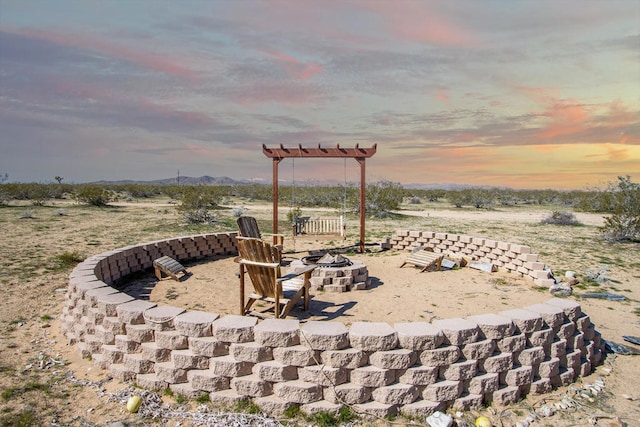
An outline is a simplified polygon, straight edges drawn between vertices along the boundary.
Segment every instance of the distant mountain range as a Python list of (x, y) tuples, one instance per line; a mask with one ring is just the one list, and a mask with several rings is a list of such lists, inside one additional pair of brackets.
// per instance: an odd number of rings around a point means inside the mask
[[(112, 185), (137, 184), (146, 185), (204, 185), (219, 186), (248, 185), (254, 183), (269, 185), (271, 183), (264, 180), (259, 181), (245, 180), (237, 180), (226, 176), (218, 177), (205, 176), (195, 177), (182, 176), (148, 181), (132, 180), (104, 180), (93, 182), (93, 184)], [(453, 190), (467, 188), (471, 188), (474, 186), (465, 185), (440, 183), (434, 184), (424, 184), (412, 183), (410, 184), (403, 184), (403, 187), (409, 189), (424, 189), (422, 190), (436, 189)], [(304, 187), (307, 186), (336, 186), (344, 184), (334, 180), (330, 180), (322, 181), (314, 180), (296, 182), (296, 186)], [(281, 180), (279, 185), (290, 185), (290, 181), (286, 180)], [(355, 183), (348, 183), (352, 185)]]

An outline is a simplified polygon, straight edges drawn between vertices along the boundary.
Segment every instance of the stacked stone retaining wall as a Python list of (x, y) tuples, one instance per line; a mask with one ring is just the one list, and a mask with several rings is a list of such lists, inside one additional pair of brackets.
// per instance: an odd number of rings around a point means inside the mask
[(556, 283), (548, 266), (539, 259), (539, 255), (532, 253), (530, 246), (465, 235), (427, 231), (398, 230), (389, 240), (392, 248), (400, 250), (406, 250), (421, 247), (431, 248), (435, 252), (456, 254), (474, 260), (490, 263), (509, 272), (515, 272), (532, 279), (537, 285), (547, 287)]
[(544, 393), (589, 374), (602, 358), (603, 344), (588, 315), (574, 301), (554, 298), (543, 303), (496, 313), (426, 322), (395, 323), (355, 322), (348, 328), (341, 322), (310, 321), (302, 324), (293, 319), (259, 321), (255, 318), (193, 311), (136, 299), (118, 290), (117, 285), (126, 274), (152, 267), (152, 259), (167, 255), (179, 260), (196, 259), (216, 255), (237, 255), (235, 232), (184, 237), (127, 247), (91, 257), (78, 265), (71, 274), (61, 324), (69, 343), (119, 380), (135, 382), (138, 386), (160, 391), (169, 387), (174, 393), (194, 397), (208, 392), (211, 402), (229, 405), (251, 398), (266, 413), (280, 414), (293, 404), (308, 413), (322, 411), (337, 412), (344, 403), (371, 414), (382, 417), (399, 413), (420, 417), (448, 407), (466, 409), (492, 403), (508, 404), (530, 393)]

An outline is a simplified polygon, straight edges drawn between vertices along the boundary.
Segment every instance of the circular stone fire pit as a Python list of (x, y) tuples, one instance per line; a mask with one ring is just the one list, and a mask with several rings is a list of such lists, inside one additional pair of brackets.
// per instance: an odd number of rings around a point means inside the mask
[(362, 261), (352, 260), (341, 255), (319, 254), (321, 255), (311, 255), (304, 257), (300, 260), (296, 260), (292, 261), (289, 267), (288, 273), (292, 273), (308, 265), (315, 265), (318, 267), (312, 272), (311, 283), (311, 289), (316, 290), (323, 290), (329, 292), (343, 292), (366, 289), (369, 280), (367, 267)]

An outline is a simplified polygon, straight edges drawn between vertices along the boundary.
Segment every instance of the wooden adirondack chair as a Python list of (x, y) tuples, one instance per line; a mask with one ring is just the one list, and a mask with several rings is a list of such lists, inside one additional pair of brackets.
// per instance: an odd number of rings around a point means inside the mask
[[(262, 240), (262, 235), (259, 229), (256, 219), (254, 217), (242, 216), (237, 219), (237, 224), (239, 228), (240, 236), (245, 237), (254, 238)], [(272, 234), (272, 245), (275, 250), (277, 250), (279, 255), (277, 259), (282, 260), (282, 255), (284, 238), (284, 234)]]
[[(240, 271), (240, 306), (242, 315), (250, 314), (260, 317), (272, 317), (267, 311), (271, 311), (271, 306), (263, 311), (250, 310), (254, 303), (259, 300), (271, 303), (274, 312), (273, 318), (285, 318), (296, 303), (302, 298), (304, 303), (304, 309), (309, 310), (309, 293), (311, 272), (316, 266), (308, 266), (295, 273), (281, 276), (280, 262), (271, 245), (259, 239), (239, 237), (237, 238), (239, 255), (238, 259)], [(245, 272), (248, 274), (254, 290), (245, 303)], [(303, 279), (297, 278), (303, 274)]]

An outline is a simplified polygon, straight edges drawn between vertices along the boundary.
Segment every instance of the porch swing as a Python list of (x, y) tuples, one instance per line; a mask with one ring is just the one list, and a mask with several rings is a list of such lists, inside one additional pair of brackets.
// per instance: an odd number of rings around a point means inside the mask
[(296, 216), (297, 211), (295, 195), (296, 186), (295, 175), (295, 157), (292, 161), (292, 193), (290, 213), (290, 217), (293, 218), (292, 229), (293, 238), (300, 235), (333, 235), (340, 236), (342, 240), (346, 240), (346, 224), (345, 220), (346, 212), (347, 184), (346, 167), (346, 157), (344, 160), (344, 188), (342, 206), (342, 211), (337, 218), (316, 217), (304, 216)]

